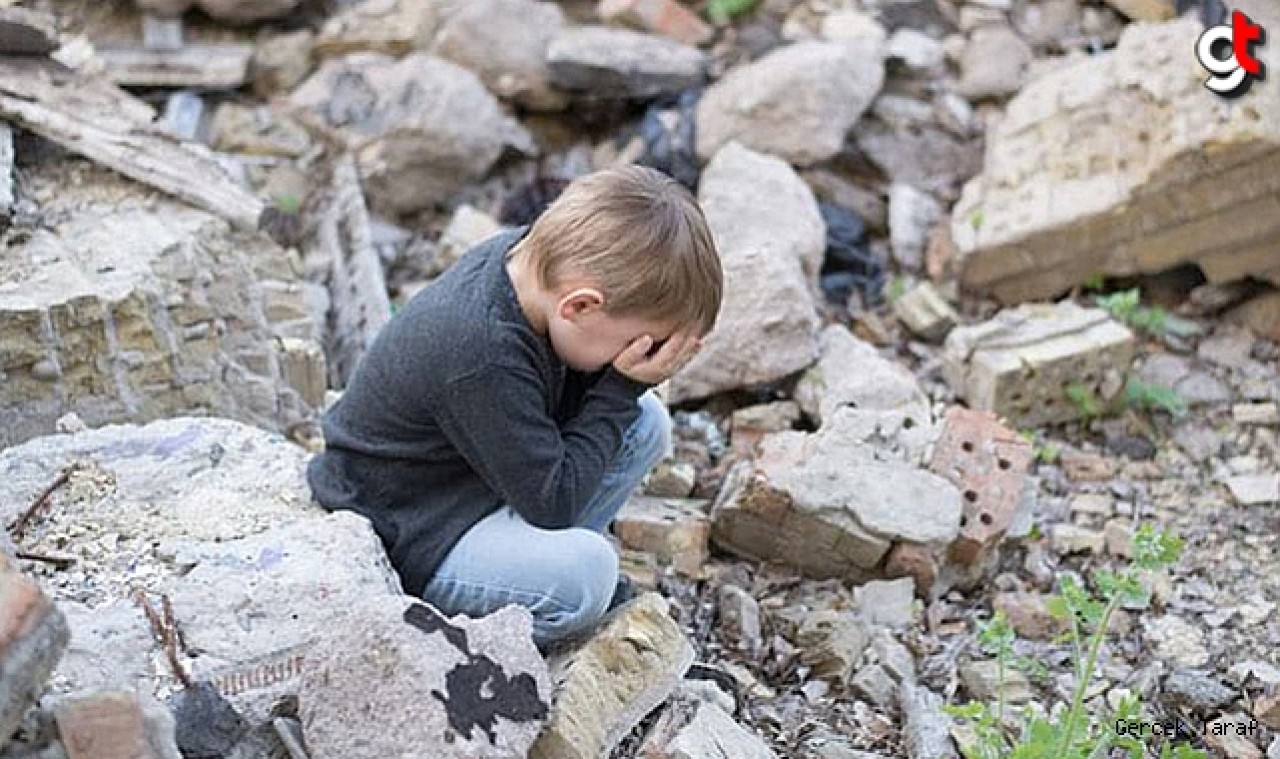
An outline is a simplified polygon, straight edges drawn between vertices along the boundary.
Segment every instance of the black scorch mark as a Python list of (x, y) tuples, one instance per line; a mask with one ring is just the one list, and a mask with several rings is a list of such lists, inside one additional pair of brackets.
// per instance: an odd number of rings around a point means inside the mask
[(485, 655), (471, 653), (465, 630), (451, 624), (435, 610), (423, 604), (414, 604), (404, 611), (404, 621), (427, 633), (440, 632), (452, 646), (467, 657), (467, 661), (454, 667), (446, 676), (444, 692), (433, 690), (432, 694), (445, 708), (451, 729), (470, 740), (474, 727), (483, 730), (491, 745), (496, 743), (495, 727), (499, 716), (517, 722), (546, 719), (549, 706), (539, 698), (535, 679), (526, 672), (509, 679), (499, 665)]

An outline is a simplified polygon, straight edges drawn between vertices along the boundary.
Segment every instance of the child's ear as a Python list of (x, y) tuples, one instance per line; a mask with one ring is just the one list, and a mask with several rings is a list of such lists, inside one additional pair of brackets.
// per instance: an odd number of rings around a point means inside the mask
[(598, 289), (587, 287), (573, 290), (563, 296), (559, 302), (558, 311), (561, 318), (570, 320), (602, 308), (604, 303), (604, 296)]

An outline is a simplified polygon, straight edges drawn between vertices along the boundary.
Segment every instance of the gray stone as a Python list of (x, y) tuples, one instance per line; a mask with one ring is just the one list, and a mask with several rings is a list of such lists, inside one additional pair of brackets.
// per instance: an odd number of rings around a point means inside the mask
[(105, 169), (70, 160), (40, 163), (25, 170), (26, 188), (39, 201), (41, 213), (59, 217), (58, 225), (38, 230), (7, 248), (0, 260), (0, 385), (0, 446), (11, 445), (52, 430), (55, 420), (73, 410), (90, 427), (125, 421), (145, 421), (189, 413), (224, 416), (282, 431), (315, 419), (316, 411), (281, 373), (282, 336), (319, 341), (325, 319), (314, 306), (297, 267), (297, 258), (264, 235), (240, 233), (217, 216), (158, 195)]
[(598, 99), (644, 99), (677, 93), (703, 84), (706, 77), (707, 56), (697, 49), (665, 38), (625, 29), (597, 26), (580, 26), (565, 29), (550, 42), (546, 55), (550, 81), (553, 86), (571, 93)]
[(738, 649), (752, 656), (759, 651), (763, 643), (760, 606), (750, 593), (735, 585), (728, 584), (721, 587), (717, 593), (720, 626), (723, 633), (736, 642)]
[(1191, 361), (1185, 357), (1167, 353), (1160, 353), (1147, 357), (1138, 371), (1139, 379), (1149, 384), (1174, 390), (1185, 401), (1191, 405), (1213, 405), (1229, 402), (1232, 398), (1231, 390), (1227, 385), (1209, 373), (1195, 369)]
[(955, 91), (971, 99), (994, 98), (1006, 97), (1017, 93), (1025, 80), (1027, 68), (1033, 58), (1031, 49), (1014, 30), (1006, 26), (983, 25), (972, 32), (960, 63), (961, 76)]
[(298, 6), (301, 0), (197, 0), (199, 7), (212, 17), (220, 21), (236, 24), (247, 24), (285, 16)]
[(793, 394), (803, 411), (819, 425), (833, 416), (837, 409), (848, 408), (863, 410), (901, 410), (913, 417), (923, 428), (930, 420), (928, 400), (913, 375), (905, 366), (882, 357), (872, 345), (856, 337), (842, 325), (830, 325), (819, 335), (820, 355), (818, 362), (803, 374)]
[(694, 465), (687, 462), (662, 461), (648, 474), (644, 487), (646, 494), (663, 497), (687, 498), (693, 491), (697, 482), (697, 469)]
[(423, 274), (428, 277), (434, 277), (444, 273), (472, 247), (500, 231), (502, 227), (493, 217), (469, 204), (464, 203), (455, 210), (439, 240), (436, 256)]
[(1050, 539), (1055, 550), (1063, 554), (1084, 553), (1098, 555), (1102, 555), (1105, 545), (1105, 538), (1104, 533), (1068, 523), (1059, 523), (1051, 526), (1050, 531)]
[(871, 645), (871, 650), (877, 662), (894, 681), (898, 683), (914, 682), (916, 676), (914, 656), (906, 647), (895, 638), (891, 632), (882, 629), (876, 632)]
[(1280, 502), (1280, 474), (1262, 474), (1236, 475), (1225, 478), (1225, 483), (1237, 503), (1244, 506), (1270, 504)]
[(1213, 336), (1202, 341), (1197, 348), (1197, 356), (1211, 364), (1230, 369), (1242, 369), (1252, 363), (1251, 353), (1255, 339), (1248, 329), (1224, 328)]
[(565, 23), (563, 11), (555, 3), (532, 0), (472, 0), (458, 5), (442, 20), (430, 47), (430, 52), (474, 71), (495, 95), (537, 110), (557, 110), (567, 105), (566, 97), (549, 86), (548, 78), (547, 51), (552, 41), (560, 34)]
[(940, 342), (961, 319), (955, 310), (938, 292), (932, 283), (926, 281), (917, 284), (891, 303), (895, 315), (914, 335), (930, 342)]
[(66, 620), (54, 603), (33, 580), (26, 577), (2, 555), (0, 555), (0, 621), (0, 690), (0, 750), (6, 745), (18, 727), (28, 708), (34, 704), (44, 689), (46, 680), (67, 647), (70, 632)]
[(827, 14), (822, 20), (820, 32), (823, 38), (830, 41), (850, 44), (855, 50), (878, 49), (886, 44), (888, 34), (884, 27), (869, 14), (857, 10), (847, 9), (839, 9)]
[(777, 155), (796, 165), (805, 167), (824, 161), (839, 152), (849, 131), (879, 92), (884, 82), (883, 45), (874, 39), (857, 42), (806, 41), (785, 46), (752, 63), (734, 69), (706, 90), (697, 107), (697, 152), (702, 160), (709, 160), (724, 145), (735, 140), (757, 150)]
[(485, 175), (508, 145), (533, 153), (532, 137), (502, 109), (475, 74), (455, 64), (425, 53), (413, 53), (399, 60), (379, 54), (359, 53), (327, 61), (290, 96), (302, 115), (331, 130), (355, 154), (371, 209), (386, 217), (421, 210)]
[(962, 509), (959, 491), (950, 482), (901, 459), (898, 452), (879, 453), (868, 441), (864, 412), (842, 407), (817, 433), (783, 432), (764, 437), (758, 460), (735, 467), (728, 476), (712, 512), (712, 537), (719, 545), (747, 557), (790, 564), (817, 578), (843, 577), (856, 582), (866, 581), (896, 540), (941, 546), (957, 537)]
[(703, 704), (698, 706), (692, 719), (671, 741), (661, 748), (662, 754), (645, 754), (660, 756), (664, 759), (776, 759), (776, 754), (763, 740), (736, 722), (726, 711), (712, 704)]
[(943, 215), (942, 207), (933, 197), (909, 185), (896, 183), (889, 189), (889, 218), (890, 240), (894, 257), (901, 266), (911, 269), (920, 269), (924, 261), (924, 254), (930, 230)]
[(302, 82), (313, 70), (314, 62), (315, 33), (307, 28), (269, 36), (257, 43), (250, 65), (250, 76), (255, 94), (265, 99), (288, 92)]
[(1226, 707), (1237, 698), (1237, 691), (1224, 685), (1216, 678), (1202, 671), (1186, 669), (1177, 669), (1166, 678), (1163, 689), (1163, 694), (1181, 704), (1192, 708), (1198, 712), (1205, 713)]
[(905, 682), (899, 688), (899, 702), (903, 717), (903, 739), (909, 759), (957, 759), (959, 755), (950, 737), (951, 719), (942, 711), (943, 699), (925, 687)]
[(0, 54), (17, 55), (44, 56), (56, 50), (59, 45), (56, 18), (51, 14), (21, 7), (0, 7)]
[(513, 604), (478, 620), (459, 615), (450, 620), (428, 605), (406, 598), (385, 598), (375, 603), (348, 607), (345, 618), (335, 619), (322, 633), (315, 655), (310, 657), (299, 692), (299, 712), (310, 756), (316, 759), (366, 759), (400, 757), (487, 757), (507, 759), (526, 755), (548, 715), (551, 689), (547, 668), (532, 641), (532, 618), (528, 611)]
[(938, 69), (945, 61), (945, 52), (941, 42), (918, 30), (907, 28), (900, 28), (895, 31), (888, 41), (886, 50), (888, 59), (900, 61), (908, 70), (915, 72), (928, 72)]
[(716, 329), (708, 337), (701, 352), (671, 380), (669, 402), (676, 403), (758, 383), (776, 380), (807, 367), (817, 356), (818, 317), (813, 297), (825, 244), (825, 228), (812, 192), (788, 165), (779, 159), (732, 143), (720, 151), (702, 173), (698, 196), (721, 258), (724, 275), (724, 297)]
[(652, 710), (673, 692), (695, 657), (692, 646), (669, 615), (667, 602), (658, 594), (648, 593), (614, 611), (590, 640), (578, 647), (553, 656), (550, 663), (556, 694), (550, 720), (529, 753), (530, 759), (595, 759), (604, 756)]
[(803, 661), (812, 667), (812, 671), (815, 676), (828, 680), (837, 686), (843, 686), (850, 678), (862, 659), (868, 643), (868, 632), (863, 619), (849, 612), (823, 608), (804, 617), (796, 634), (796, 643), (800, 648)]
[(897, 686), (894, 681), (880, 664), (873, 664), (861, 668), (850, 682), (850, 686), (855, 695), (866, 700), (873, 705), (881, 709), (890, 709), (896, 701), (896, 694)]
[(895, 627), (910, 625), (914, 620), (915, 583), (911, 577), (886, 581), (870, 581), (853, 589), (859, 613), (871, 624)]
[[(993, 660), (966, 662), (959, 667), (959, 677), (970, 697), (976, 700), (991, 702), (1001, 697), (1001, 675), (998, 661)], [(1025, 674), (1006, 665), (1003, 675), (1003, 698), (1010, 703), (1023, 703), (1031, 699), (1030, 684)]]
[(1210, 660), (1203, 630), (1181, 618), (1169, 615), (1152, 619), (1144, 619), (1143, 623), (1147, 639), (1154, 645), (1156, 656), (1170, 660), (1178, 666), (1191, 668), (1205, 666)]
[(946, 341), (944, 372), (953, 389), (974, 409), (995, 411), (1015, 427), (1054, 423), (1078, 418), (1082, 408), (1068, 395), (1068, 388), (1078, 384), (1102, 400), (1128, 369), (1134, 352), (1134, 334), (1101, 309), (1085, 309), (1068, 300), (1057, 304), (1029, 304), (1003, 311), (985, 323), (953, 329)]
[(315, 46), (316, 55), (322, 59), (358, 52), (379, 53), (398, 57), (429, 46), (448, 9), (438, 0), (368, 0), (362, 2), (352, 3), (327, 19), (321, 27)]

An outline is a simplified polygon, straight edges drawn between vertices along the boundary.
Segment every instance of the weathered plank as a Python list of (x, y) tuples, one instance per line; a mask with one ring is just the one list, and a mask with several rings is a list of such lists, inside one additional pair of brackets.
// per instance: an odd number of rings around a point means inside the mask
[(155, 111), (126, 93), (103, 82), (86, 79), (51, 62), (0, 57), (0, 117), (131, 178), (221, 216), (241, 228), (258, 230), (265, 204), (227, 176), (210, 151), (199, 145), (180, 141), (151, 123)]
[(373, 245), (369, 216), (354, 160), (349, 154), (335, 161), (327, 196), (318, 207), (308, 257), (319, 263), (319, 268), (326, 272), (331, 299), (330, 330), (327, 340), (331, 387), (344, 387), (365, 352), (391, 316), (390, 301), (380, 260)]

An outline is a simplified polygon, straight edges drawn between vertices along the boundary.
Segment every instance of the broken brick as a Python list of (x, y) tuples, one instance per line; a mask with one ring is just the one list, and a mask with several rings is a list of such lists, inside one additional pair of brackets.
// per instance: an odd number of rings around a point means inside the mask
[(914, 580), (916, 590), (920, 596), (928, 598), (938, 575), (938, 564), (933, 552), (928, 546), (912, 543), (897, 543), (890, 550), (885, 560), (884, 574), (888, 579), (910, 577)]
[(988, 550), (1000, 540), (1011, 524), (1022, 496), (1032, 455), (1032, 446), (1014, 431), (1000, 424), (993, 413), (952, 407), (947, 413), (942, 434), (935, 448), (930, 464), (930, 470), (954, 483), (963, 493), (963, 511), (959, 536), (951, 545), (949, 555), (951, 560), (963, 566), (973, 566), (980, 563)]
[(708, 41), (713, 35), (713, 29), (694, 13), (673, 0), (602, 0), (598, 7), (598, 14), (605, 22), (617, 22), (662, 35), (687, 45), (696, 46)]
[(63, 616), (34, 582), (25, 577), (0, 555), (0, 748), (4, 745), (16, 729), (25, 711), (34, 702), (66, 647), (69, 639), (69, 629)]
[(710, 526), (707, 501), (696, 499), (634, 496), (625, 504), (613, 523), (613, 530), (623, 547), (650, 553), (662, 564), (670, 565), (679, 573), (687, 577), (699, 577), (707, 557)]

